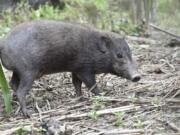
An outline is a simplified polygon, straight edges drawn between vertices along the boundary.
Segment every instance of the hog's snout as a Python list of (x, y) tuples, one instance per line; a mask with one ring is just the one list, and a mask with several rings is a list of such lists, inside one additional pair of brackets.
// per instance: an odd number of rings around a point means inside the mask
[(132, 76), (131, 80), (134, 82), (138, 82), (141, 78), (140, 74), (136, 74)]

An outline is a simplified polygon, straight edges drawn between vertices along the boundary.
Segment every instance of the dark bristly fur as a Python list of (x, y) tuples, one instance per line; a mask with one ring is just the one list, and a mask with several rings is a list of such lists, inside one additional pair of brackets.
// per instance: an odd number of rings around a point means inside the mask
[[(22, 109), (24, 115), (28, 115), (26, 108), (25, 96), (31, 88), (34, 80), (40, 77), (45, 74), (48, 74), (60, 72), (72, 72), (72, 81), (75, 87), (77, 95), (80, 96), (81, 94), (81, 85), (83, 81), (89, 89), (96, 83), (95, 78), (95, 74), (104, 73), (111, 73), (129, 79), (133, 81), (138, 81), (140, 77), (137, 72), (136, 68), (132, 60), (130, 50), (125, 40), (118, 35), (114, 33), (97, 30), (89, 27), (58, 21), (38, 20), (40, 21), (35, 21), (23, 23), (14, 28), (6, 37), (1, 44), (1, 59), (4, 66), (8, 69), (13, 71), (12, 78), (10, 82), (11, 87), (15, 90)], [(95, 87), (92, 92), (99, 95), (99, 91), (97, 87)]]

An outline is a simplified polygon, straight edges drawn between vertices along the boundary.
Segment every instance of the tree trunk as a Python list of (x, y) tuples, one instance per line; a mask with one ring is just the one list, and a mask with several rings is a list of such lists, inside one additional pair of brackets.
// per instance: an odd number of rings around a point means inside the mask
[(132, 0), (132, 10), (133, 14), (132, 12), (133, 18), (133, 22), (136, 24), (140, 24), (143, 18), (142, 2), (142, 1), (143, 0)]
[(154, 23), (156, 22), (157, 16), (156, 18), (157, 12), (157, 0), (152, 0), (151, 5), (151, 17), (150, 21)]
[(137, 21), (136, 13), (137, 15), (136, 11), (137, 13), (136, 8), (136, 0), (132, 0), (131, 5), (132, 3), (132, 16), (133, 24), (134, 22), (136, 25)]
[(141, 23), (141, 22), (143, 19), (142, 4), (142, 0), (136, 0), (137, 2), (137, 10), (136, 14), (137, 18), (138, 22), (137, 20), (138, 24)]
[(150, 23), (149, 22), (149, 16), (150, 10), (151, 0), (144, 0), (144, 4), (145, 18), (146, 24)]

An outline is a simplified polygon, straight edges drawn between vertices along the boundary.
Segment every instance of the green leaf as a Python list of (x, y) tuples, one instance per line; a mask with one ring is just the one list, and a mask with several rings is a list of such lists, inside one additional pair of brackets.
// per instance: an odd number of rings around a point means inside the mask
[(107, 10), (108, 6), (108, 4), (106, 0), (93, 0), (93, 1), (98, 9), (103, 10), (103, 11)]
[(2, 68), (2, 66), (0, 63), (0, 83), (3, 95), (4, 102), (5, 106), (5, 110), (7, 114), (11, 114), (10, 113), (12, 109), (11, 102), (11, 98), (10, 93), (6, 79)]

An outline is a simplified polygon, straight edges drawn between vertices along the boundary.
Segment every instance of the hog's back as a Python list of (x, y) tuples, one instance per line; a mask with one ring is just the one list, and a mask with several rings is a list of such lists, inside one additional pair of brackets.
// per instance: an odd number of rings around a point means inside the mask
[(3, 65), (8, 69), (13, 70), (36, 70), (43, 74), (62, 71), (69, 71), (76, 70), (79, 66), (83, 60), (79, 60), (81, 59), (88, 60), (89, 63), (91, 63), (91, 58), (96, 51), (96, 48), (91, 40), (94, 40), (96, 31), (92, 30), (87, 29), (89, 28), (78, 26), (80, 25), (75, 25), (68, 23), (53, 21), (35, 21), (31, 22), (25, 23), (19, 25), (8, 35), (4, 41), (4, 46), (1, 52), (1, 57)]

